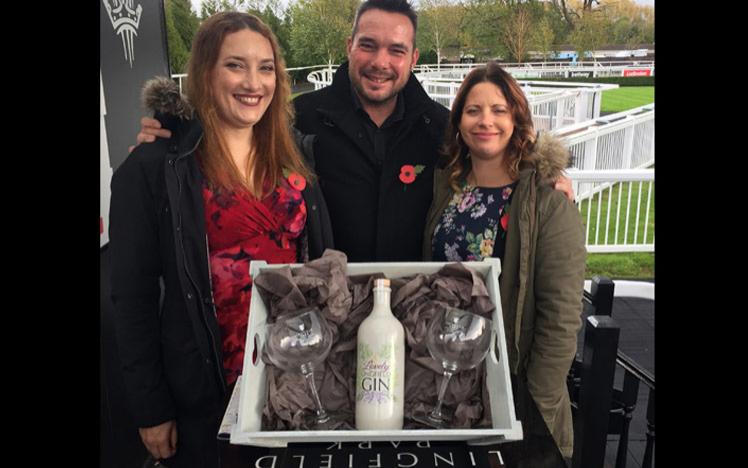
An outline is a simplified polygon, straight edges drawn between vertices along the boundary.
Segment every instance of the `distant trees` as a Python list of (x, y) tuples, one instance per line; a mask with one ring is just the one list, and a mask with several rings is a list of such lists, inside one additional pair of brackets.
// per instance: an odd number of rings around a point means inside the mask
[(544, 60), (551, 58), (554, 50), (554, 45), (555, 33), (549, 19), (544, 17), (537, 24), (532, 36), (532, 41), (535, 50), (542, 53)]
[(580, 59), (583, 59), (588, 51), (593, 53), (593, 62), (594, 60), (594, 51), (598, 50), (604, 43), (605, 35), (605, 17), (603, 12), (599, 11), (584, 11), (574, 30), (570, 35), (568, 39), (569, 43), (573, 45)]
[[(632, 50), (642, 43), (654, 42), (654, 11), (652, 7), (638, 5), (632, 0), (601, 1), (593, 0), (552, 0), (548, 2), (533, 0), (419, 0), (418, 5), (419, 25), (417, 33), (417, 45), (421, 52), (420, 63), (426, 63), (430, 57), (438, 63), (468, 53), (475, 55), (478, 61), (494, 58), (516, 61), (531, 59), (530, 51), (547, 57), (562, 44), (571, 44), (583, 58), (585, 52), (592, 52), (607, 44), (621, 44)], [(263, 19), (275, 33), (289, 67), (342, 62), (346, 56), (346, 39), (350, 34), (359, 0), (203, 0), (199, 15), (192, 11), (190, 0), (165, 0), (166, 22), (170, 65), (173, 73), (185, 72), (192, 40), (201, 20), (219, 11), (233, 10), (253, 13)]]
[(516, 62), (521, 62), (525, 60), (530, 49), (531, 43), (531, 31), (533, 27), (533, 19), (532, 14), (528, 8), (524, 5), (519, 5), (509, 11), (507, 17), (502, 36), (510, 59)]
[(421, 0), (418, 15), (417, 45), (420, 49), (436, 51), (437, 64), (441, 64), (442, 52), (446, 46), (460, 47), (459, 35), (465, 9), (461, 6), (451, 4), (449, 0)]
[(167, 33), (167, 40), (169, 55), (169, 61), (171, 72), (175, 74), (181, 73), (185, 73), (191, 47), (192, 40), (199, 24), (199, 20), (191, 9), (191, 4), (190, 0), (165, 0), (165, 18)]
[(298, 66), (326, 63), (338, 63), (346, 57), (346, 38), (350, 36), (359, 0), (299, 0), (290, 6), (286, 14), (290, 17), (290, 46), (294, 64)]

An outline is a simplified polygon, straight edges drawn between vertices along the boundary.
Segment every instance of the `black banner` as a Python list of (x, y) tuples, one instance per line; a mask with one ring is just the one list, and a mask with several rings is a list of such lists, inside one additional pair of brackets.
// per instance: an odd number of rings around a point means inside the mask
[(145, 112), (140, 103), (140, 92), (145, 81), (157, 75), (170, 76), (163, 0), (100, 0), (100, 63), (106, 111), (105, 122), (110, 164), (114, 171), (126, 157), (128, 146), (135, 144), (135, 139), (140, 126), (139, 121)]
[(110, 183), (112, 174), (128, 155), (128, 147), (135, 144), (136, 136), (140, 126), (139, 121), (145, 112), (140, 103), (141, 90), (145, 81), (157, 75), (170, 76), (163, 0), (100, 0), (100, 82), (101, 86), (100, 163), (100, 248), (108, 242), (108, 217), (110, 197)]

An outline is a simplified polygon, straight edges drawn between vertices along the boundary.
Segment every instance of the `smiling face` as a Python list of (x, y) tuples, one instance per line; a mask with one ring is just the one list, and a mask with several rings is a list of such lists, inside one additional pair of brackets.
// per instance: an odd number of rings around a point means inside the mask
[(406, 85), (412, 68), (418, 60), (418, 50), (414, 48), (414, 28), (408, 17), (402, 14), (388, 12), (377, 9), (365, 11), (360, 17), (354, 37), (348, 39), (349, 77), (363, 105), (382, 105), (392, 102), (401, 89)]
[(219, 118), (222, 124), (232, 129), (247, 129), (255, 125), (262, 117), (273, 99), (276, 85), (276, 76), (273, 50), (270, 41), (260, 34), (249, 29), (244, 29), (226, 35), (221, 46), (219, 57), (211, 73), (211, 90)]
[(503, 156), (514, 131), (514, 123), (510, 106), (500, 88), (490, 82), (482, 82), (475, 85), (469, 92), (466, 98), (459, 126), (461, 137), (469, 149), (472, 157), (483, 159), (491, 159)]

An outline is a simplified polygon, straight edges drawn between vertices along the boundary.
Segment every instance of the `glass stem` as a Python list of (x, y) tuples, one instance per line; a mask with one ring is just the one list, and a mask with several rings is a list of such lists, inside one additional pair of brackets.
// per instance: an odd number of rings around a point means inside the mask
[(437, 404), (430, 414), (430, 417), (436, 420), (442, 420), (442, 416), (441, 409), (443, 403), (443, 399), (448, 385), (448, 383), (454, 373), (446, 370), (444, 370), (443, 378), (439, 392)]
[(314, 378), (314, 373), (315, 372), (311, 371), (303, 374), (314, 399), (316, 406), (317, 422), (325, 422), (328, 416), (323, 406), (319, 397)]

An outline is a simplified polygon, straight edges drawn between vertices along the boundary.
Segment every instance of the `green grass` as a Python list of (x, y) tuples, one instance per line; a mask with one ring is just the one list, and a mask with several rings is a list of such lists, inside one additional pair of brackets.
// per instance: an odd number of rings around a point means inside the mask
[[(606, 276), (613, 279), (654, 279), (654, 253), (630, 252), (628, 253), (592, 253), (587, 255), (586, 279), (596, 275)], [(612, 243), (615, 235), (615, 214), (619, 206), (618, 199), (619, 191), (621, 195), (621, 212), (625, 213), (630, 184), (633, 189), (632, 193), (630, 223), (627, 238), (628, 243), (649, 243), (653, 241), (655, 209), (653, 188), (652, 198), (647, 230), (647, 239), (643, 239), (643, 232), (645, 221), (643, 206), (638, 225), (638, 238), (634, 240), (634, 226), (639, 183), (631, 183), (615, 184), (612, 189), (611, 207), (611, 220), (607, 230), (609, 243)], [(601, 107), (601, 113), (625, 111), (654, 102), (654, 86), (624, 87), (603, 92)], [(591, 206), (589, 239), (594, 244), (594, 237), (599, 228), (598, 242), (604, 242), (607, 211), (609, 202), (607, 189), (603, 194), (601, 202), (597, 194), (589, 205), (585, 200), (581, 212), (582, 218), (586, 230), (587, 212)], [(646, 203), (646, 196), (649, 182), (643, 182), (642, 187), (642, 204)], [(597, 220), (597, 205), (602, 202), (602, 207), (599, 226)], [(618, 241), (623, 241), (623, 229), (619, 223)]]
[(654, 253), (649, 253), (635, 252), (633, 253), (608, 253), (588, 254), (587, 258), (585, 278), (590, 279), (595, 275), (606, 276), (612, 279), (650, 279), (654, 278)]
[[(652, 243), (654, 239), (655, 197), (654, 187), (652, 187), (651, 204), (648, 220), (645, 214), (648, 188), (654, 182), (641, 182), (641, 206), (638, 223), (636, 219), (636, 211), (640, 182), (615, 184), (611, 189), (607, 189), (602, 192), (602, 201), (597, 193), (591, 202), (583, 201), (580, 212), (586, 233), (587, 227), (587, 214), (590, 213), (589, 226), (589, 243), (595, 245), (604, 244), (607, 225), (608, 244), (623, 243), (624, 235), (628, 243)], [(654, 277), (654, 253), (590, 253), (587, 257), (586, 279), (596, 275), (601, 275), (616, 279), (638, 279)], [(624, 228), (625, 215), (628, 203), (629, 192), (631, 192), (631, 200), (629, 210), (629, 225), (627, 233)], [(621, 217), (617, 232), (615, 220), (619, 208)], [(598, 205), (601, 206), (600, 219), (598, 223), (597, 214)], [(607, 222), (607, 214), (610, 205), (610, 223)], [(645, 222), (647, 230), (646, 239), (644, 235)], [(599, 236), (596, 243), (594, 235)]]
[(615, 112), (619, 112), (631, 109), (654, 102), (654, 86), (644, 86), (640, 87), (624, 87), (603, 91), (601, 106), (601, 113)]

